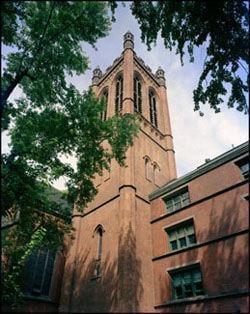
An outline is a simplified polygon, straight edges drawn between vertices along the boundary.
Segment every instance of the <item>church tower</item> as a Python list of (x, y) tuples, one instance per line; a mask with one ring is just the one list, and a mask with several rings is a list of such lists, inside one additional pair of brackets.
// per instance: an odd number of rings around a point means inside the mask
[(114, 159), (111, 163), (111, 172), (104, 171), (103, 176), (96, 178), (95, 183), (99, 192), (95, 198), (82, 213), (73, 215), (73, 224), (76, 231), (75, 239), (69, 244), (65, 267), (61, 301), (59, 310), (65, 312), (154, 312), (154, 292), (150, 222), (150, 206), (148, 198), (149, 193), (171, 180), (176, 179), (176, 169), (166, 91), (164, 72), (160, 67), (155, 74), (134, 51), (134, 36), (128, 31), (124, 36), (123, 52), (103, 74), (99, 67), (93, 71), (92, 89), (98, 97), (104, 96), (107, 100), (107, 108), (103, 115), (103, 119), (107, 119), (115, 114), (138, 113), (140, 121), (140, 129), (133, 146), (128, 149), (126, 156), (126, 167), (120, 167)]

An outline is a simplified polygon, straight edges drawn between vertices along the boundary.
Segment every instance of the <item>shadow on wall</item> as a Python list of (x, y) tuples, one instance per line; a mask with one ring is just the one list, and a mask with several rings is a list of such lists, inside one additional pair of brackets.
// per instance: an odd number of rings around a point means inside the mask
[[(107, 257), (101, 261), (100, 276), (95, 276), (96, 261), (94, 258), (90, 261), (85, 269), (84, 274), (76, 271), (73, 278), (70, 312), (104, 313), (113, 312), (136, 312), (138, 308), (141, 296), (143, 291), (141, 281), (141, 263), (136, 256), (136, 246), (134, 233), (130, 225), (128, 229), (123, 234), (119, 236), (119, 241), (118, 258), (112, 259), (109, 253), (105, 256)], [(77, 264), (76, 269), (80, 269), (79, 265), (86, 262), (88, 253), (85, 253), (82, 257), (78, 257), (76, 261)]]
[[(248, 289), (248, 271), (249, 267), (248, 260), (248, 240), (246, 234), (236, 237), (232, 237), (223, 241), (213, 243), (207, 246), (181, 253), (178, 258), (179, 264), (190, 263), (199, 259), (203, 278), (203, 284), (204, 294), (209, 296), (227, 293), (236, 293), (244, 289)], [(209, 220), (208, 229), (196, 234), (197, 239), (201, 243), (204, 241), (213, 239), (221, 236), (230, 234), (241, 230), (241, 226), (244, 225), (243, 218), (239, 216), (239, 209), (245, 201), (240, 198), (241, 193), (235, 189), (234, 197), (223, 202), (213, 199), (211, 204), (212, 208), (210, 215), (206, 218)], [(186, 304), (168, 307), (168, 312), (185, 313), (183, 312), (216, 313), (239, 313), (243, 310), (247, 311), (248, 306), (246, 297), (239, 299), (231, 297), (230, 302), (226, 302), (227, 298), (202, 302), (194, 304)], [(161, 299), (163, 302), (167, 300), (166, 287), (166, 281), (162, 276), (161, 281)], [(170, 267), (177, 266), (173, 258)], [(247, 219), (247, 212), (244, 217)], [(202, 251), (202, 255), (197, 254)], [(162, 312), (166, 311), (165, 307)]]

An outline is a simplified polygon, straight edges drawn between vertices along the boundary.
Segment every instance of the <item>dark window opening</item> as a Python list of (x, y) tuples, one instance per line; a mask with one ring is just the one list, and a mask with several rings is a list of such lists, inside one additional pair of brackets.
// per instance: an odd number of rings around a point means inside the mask
[(134, 107), (135, 111), (142, 113), (142, 99), (141, 88), (141, 84), (140, 80), (136, 75), (134, 78)]
[(119, 111), (122, 110), (123, 91), (123, 77), (120, 75), (117, 79), (116, 84), (116, 88), (115, 105), (115, 112), (117, 115)]
[(158, 127), (157, 115), (157, 111), (156, 98), (155, 93), (152, 91), (150, 91), (149, 94), (149, 99), (150, 115), (150, 122), (156, 127)]

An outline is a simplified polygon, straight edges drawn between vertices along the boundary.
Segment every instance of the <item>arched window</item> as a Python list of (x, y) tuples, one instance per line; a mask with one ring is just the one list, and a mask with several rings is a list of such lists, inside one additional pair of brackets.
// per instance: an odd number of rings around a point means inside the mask
[(103, 236), (104, 230), (102, 225), (98, 225), (96, 228), (94, 233), (97, 237), (97, 256), (95, 261), (94, 276), (100, 276), (101, 272), (101, 261), (102, 257), (103, 243)]
[(118, 113), (122, 108), (123, 91), (123, 79), (122, 75), (119, 75), (116, 81), (116, 87), (115, 104), (115, 112)]
[(155, 162), (154, 161), (153, 168), (153, 179), (154, 185), (155, 183), (158, 187), (159, 185), (159, 179), (160, 181), (159, 175), (160, 169), (159, 165)]
[(154, 92), (155, 91), (150, 90), (149, 93), (149, 98), (150, 114), (150, 120), (152, 124), (156, 127), (158, 127), (157, 116), (156, 100), (156, 96)]
[(107, 113), (108, 97), (108, 89), (105, 89), (103, 93), (102, 94), (103, 99), (104, 97), (105, 103), (105, 107), (102, 113), (102, 119), (104, 122), (107, 118)]
[(103, 231), (102, 227), (99, 227), (97, 231), (98, 241), (97, 259), (100, 260), (101, 260), (102, 254), (102, 243), (103, 235)]
[(135, 76), (134, 79), (134, 110), (139, 112), (142, 113), (142, 103), (141, 86), (141, 82), (138, 76)]
[(144, 157), (145, 161), (145, 174), (146, 180), (147, 178), (150, 182), (152, 179), (152, 164), (150, 158), (147, 156)]

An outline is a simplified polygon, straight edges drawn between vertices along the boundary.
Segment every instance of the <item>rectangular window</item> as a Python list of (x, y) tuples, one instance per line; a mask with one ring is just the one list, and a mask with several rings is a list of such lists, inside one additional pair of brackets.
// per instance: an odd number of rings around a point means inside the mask
[(172, 298), (174, 299), (178, 299), (194, 297), (199, 296), (204, 294), (203, 290), (202, 279), (201, 273), (199, 265), (196, 265), (191, 268), (189, 267), (184, 268), (174, 271), (169, 272), (170, 275), (172, 280)]
[(245, 179), (249, 178), (249, 162), (248, 158), (245, 158), (241, 160), (236, 162), (236, 164), (240, 169), (241, 173)]
[(169, 243), (169, 247), (170, 251), (172, 251), (184, 248), (192, 245), (196, 243), (195, 231), (194, 228), (193, 220), (189, 220), (179, 224), (166, 229), (167, 235), (168, 233)]
[(187, 206), (190, 202), (189, 193), (187, 189), (179, 191), (177, 193), (173, 193), (175, 194), (169, 196), (164, 199), (166, 206), (167, 213), (169, 213), (180, 209), (183, 207)]

